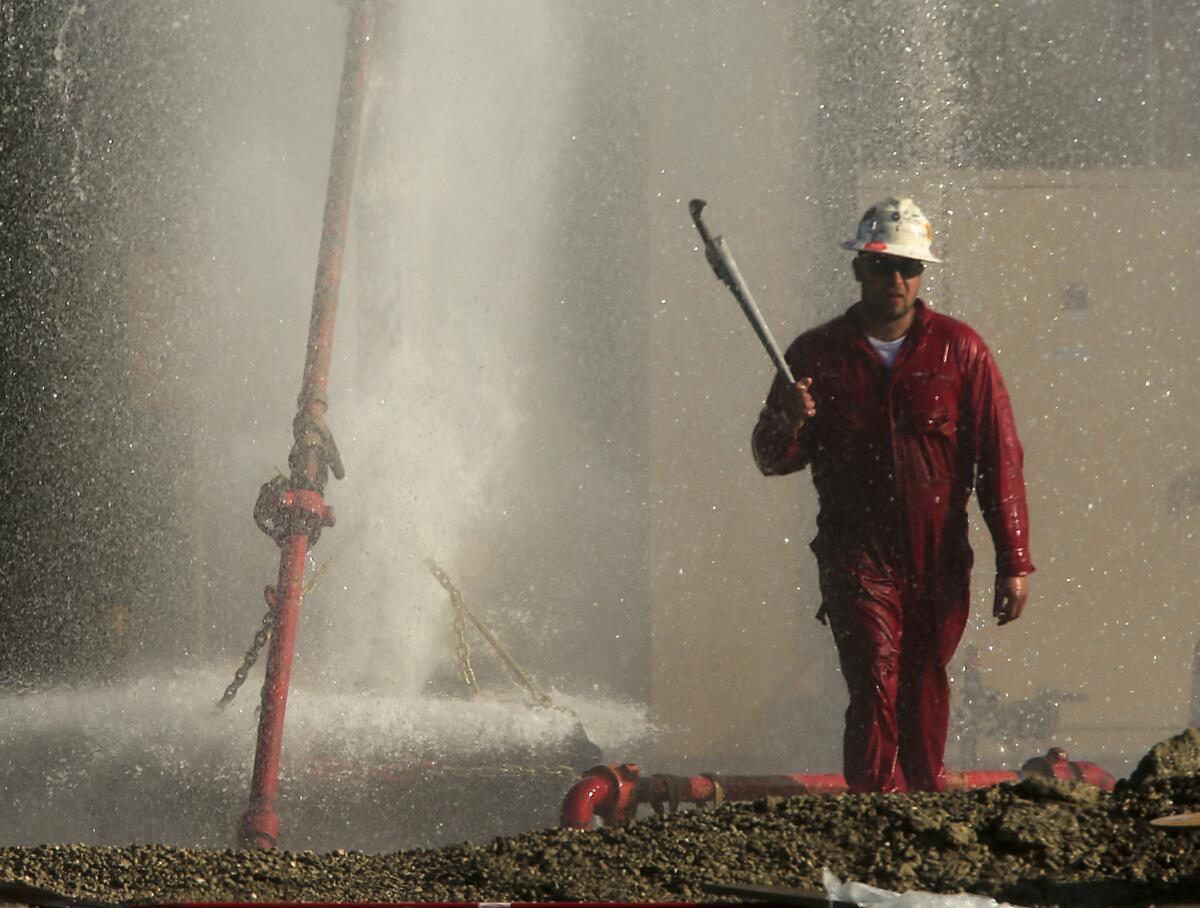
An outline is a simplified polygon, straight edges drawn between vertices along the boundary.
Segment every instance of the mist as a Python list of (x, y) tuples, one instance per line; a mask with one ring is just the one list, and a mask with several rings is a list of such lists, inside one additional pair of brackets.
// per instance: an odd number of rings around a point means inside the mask
[[(1026, 454), (1036, 571), (1027, 615), (1000, 631), (990, 621), (992, 546), (975, 510), (975, 610), (955, 670), (973, 647), (987, 702), (960, 698), (949, 764), (1010, 768), (1056, 744), (1121, 776), (1151, 743), (1191, 723), (1195, 530), (1198, 362), (1185, 330), (1189, 289), (1200, 275), (1191, 219), (1198, 206), (1200, 8), (1194, 3), (1022, 2), (987, 8), (956, 2), (520, 2), (380, 5), (332, 364), (328, 420), (348, 471), (325, 492), (338, 517), (311, 552), (282, 758), (370, 765), (437, 758), (465, 765), (553, 761), (578, 719), (609, 762), (639, 761), (651, 771), (836, 771), (845, 694), (819, 604), (811, 553), (815, 501), (806, 476), (767, 480), (754, 469), (748, 438), (773, 373), (753, 334), (704, 261), (686, 202), (702, 196), (781, 342), (845, 309), (857, 298), (842, 241), (868, 203), (892, 191), (912, 194), (931, 218), (943, 265), (927, 273), (924, 297), (981, 331), (1005, 374)], [(64, 835), (86, 841), (217, 841), (245, 803), (262, 661), (227, 711), (212, 711), (260, 624), (280, 553), (250, 520), (258, 486), (285, 470), (303, 362), (348, 10), (325, 0), (80, 4), (3, 2), (5, 129), (3, 477), (14, 528), (1, 542), (0, 778), (17, 817), (5, 845)], [(453, 608), (426, 562), (445, 568), (469, 604), (563, 710), (539, 710), (472, 637), (480, 695), (463, 685)], [(185, 777), (209, 780), (182, 826), (131, 806), (137, 766), (150, 766), (164, 794)], [(89, 813), (78, 806), (101, 779), (116, 790)], [(348, 831), (308, 832), (305, 842), (336, 847)]]

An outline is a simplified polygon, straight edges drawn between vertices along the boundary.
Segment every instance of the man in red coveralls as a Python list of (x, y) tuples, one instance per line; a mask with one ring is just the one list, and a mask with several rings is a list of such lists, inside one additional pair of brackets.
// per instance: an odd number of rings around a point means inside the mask
[(939, 791), (945, 787), (944, 753), (949, 717), (948, 665), (963, 633), (968, 613), (973, 554), (968, 541), (967, 501), (975, 487), (994, 543), (997, 562), (993, 613), (1001, 626), (1019, 618), (1025, 605), (1031, 571), (1022, 455), (1005, 386), (992, 355), (980, 337), (964, 323), (932, 311), (917, 296), (925, 263), (941, 261), (931, 253), (932, 228), (913, 200), (889, 197), (866, 211), (854, 239), (842, 245), (859, 253), (852, 263), (862, 298), (844, 314), (799, 336), (785, 354), (797, 384), (775, 379), (752, 436), (757, 467), (766, 475), (782, 475), (809, 467), (819, 500), (818, 533), (811, 546), (818, 559), (822, 604), (818, 617), (830, 624), (850, 696), (844, 739), (844, 772), (851, 791)]

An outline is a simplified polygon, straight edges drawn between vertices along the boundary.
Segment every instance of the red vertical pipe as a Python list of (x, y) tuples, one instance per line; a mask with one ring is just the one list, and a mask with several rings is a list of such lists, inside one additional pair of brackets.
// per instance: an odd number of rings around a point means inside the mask
[(318, 416), (325, 412), (324, 396), (327, 386), (337, 302), (340, 286), (359, 142), (360, 125), (370, 54), (370, 41), (375, 22), (375, 0), (360, 0), (354, 6), (349, 27), (327, 192), (300, 404), (312, 407), (314, 397), (320, 398)]
[(286, 538), (281, 551), (275, 618), (262, 694), (260, 720), (249, 807), (242, 818), (241, 843), (244, 847), (272, 848), (277, 843), (280, 827), (280, 820), (276, 809), (282, 735), (309, 537), (302, 532)]
[[(249, 805), (241, 820), (240, 844), (246, 847), (272, 848), (277, 842), (281, 824), (277, 811), (277, 791), (284, 720), (309, 541), (308, 528), (327, 521), (328, 513), (321, 494), (322, 453), (318, 448), (307, 445), (299, 462), (293, 464), (291, 489), (285, 506), (297, 529), (282, 541), (272, 639), (268, 655)], [(375, 20), (375, 0), (359, 0), (352, 9), (340, 90), (305, 366), (298, 406), (316, 420), (323, 421), (334, 327), (359, 141), (362, 106)]]

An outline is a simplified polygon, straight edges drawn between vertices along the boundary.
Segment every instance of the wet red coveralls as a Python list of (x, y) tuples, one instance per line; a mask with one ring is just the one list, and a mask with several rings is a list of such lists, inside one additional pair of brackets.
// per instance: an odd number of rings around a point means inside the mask
[(799, 336), (785, 354), (796, 378), (811, 377), (816, 413), (798, 432), (791, 431), (779, 405), (786, 386), (777, 376), (752, 435), (756, 463), (765, 475), (782, 475), (809, 467), (819, 500), (818, 533), (810, 547), (817, 556), (823, 605), (820, 614), (831, 626), (850, 696), (844, 740), (844, 772), (851, 791), (942, 790), (949, 709), (948, 665), (963, 633), (968, 613), (973, 554), (968, 541), (967, 501), (975, 487), (997, 554), (997, 576), (1021, 576), (1032, 572), (1021, 450), (1004, 384), (990, 351), (970, 326), (930, 310), (918, 299), (914, 319), (891, 370), (869, 344), (849, 312)]

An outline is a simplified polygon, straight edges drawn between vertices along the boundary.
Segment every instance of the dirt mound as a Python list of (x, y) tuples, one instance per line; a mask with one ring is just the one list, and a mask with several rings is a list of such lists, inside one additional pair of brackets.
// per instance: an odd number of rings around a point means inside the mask
[(1169, 778), (1190, 777), (1200, 774), (1200, 729), (1189, 728), (1179, 734), (1154, 746), (1139, 762), (1126, 784), (1134, 788), (1142, 788), (1156, 781)]
[(1161, 829), (1148, 822), (1157, 815), (1200, 810), (1200, 784), (1183, 770), (1198, 739), (1181, 735), (1146, 755), (1158, 769), (1112, 793), (1056, 780), (1033, 778), (989, 789), (942, 794), (810, 796), (769, 800), (648, 818), (625, 827), (580, 832), (557, 829), (437, 849), (378, 855), (340, 851), (327, 854), (186, 849), (148, 845), (125, 848), (62, 846), (0, 850), (0, 877), (102, 900), (465, 900), (717, 900), (703, 888), (706, 883), (767, 884), (819, 889), (824, 867), (841, 877), (895, 890), (968, 891), (1024, 905), (1144, 903), (1200, 899), (1200, 829)]

